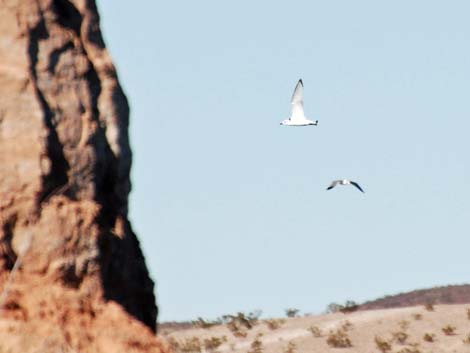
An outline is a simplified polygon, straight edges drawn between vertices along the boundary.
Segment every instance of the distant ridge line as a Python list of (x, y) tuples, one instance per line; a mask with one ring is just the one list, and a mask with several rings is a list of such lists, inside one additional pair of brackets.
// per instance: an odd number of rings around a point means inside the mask
[(460, 285), (450, 285), (417, 290), (401, 293), (394, 295), (389, 295), (378, 299), (365, 302), (359, 306), (358, 310), (372, 310), (379, 309), (396, 308), (413, 306), (431, 304), (465, 304), (470, 303), (470, 284), (464, 284)]

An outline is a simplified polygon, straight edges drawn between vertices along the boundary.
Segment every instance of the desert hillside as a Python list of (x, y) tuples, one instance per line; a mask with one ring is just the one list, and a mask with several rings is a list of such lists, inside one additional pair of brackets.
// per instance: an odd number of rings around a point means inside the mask
[(420, 305), (424, 305), (429, 303), (436, 304), (461, 304), (470, 303), (470, 285), (466, 284), (461, 285), (452, 285), (416, 290), (409, 292), (386, 296), (382, 298), (366, 302), (360, 305), (360, 309), (368, 310), (373, 309), (394, 308)]
[(422, 352), (470, 352), (470, 305), (432, 305), (390, 309), (359, 311), (348, 314), (339, 313), (268, 320), (250, 319), (243, 315), (225, 319), (224, 324), (212, 325), (200, 321), (198, 327), (182, 328), (177, 329), (170, 327), (161, 330), (162, 335), (175, 352), (182, 353), (208, 352), (289, 353), (318, 352), (342, 352), (346, 353), (383, 352), (417, 353)]

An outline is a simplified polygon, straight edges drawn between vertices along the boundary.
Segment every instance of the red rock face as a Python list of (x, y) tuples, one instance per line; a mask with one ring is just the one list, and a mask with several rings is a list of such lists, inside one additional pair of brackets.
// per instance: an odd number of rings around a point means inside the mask
[[(136, 237), (127, 218), (128, 196), (130, 189), (131, 152), (128, 137), (129, 106), (118, 81), (115, 69), (105, 48), (99, 28), (99, 19), (95, 3), (91, 0), (0, 0), (0, 289), (9, 288), (0, 297), (0, 305), (10, 305), (10, 309), (3, 311), (24, 322), (50, 322), (61, 338), (68, 337), (69, 344), (87, 346), (82, 339), (75, 340), (71, 333), (80, 316), (91, 329), (98, 322), (106, 322), (106, 314), (110, 309), (114, 316), (109, 322), (135, 320), (155, 332), (157, 311), (153, 292), (154, 284), (150, 278)], [(116, 302), (122, 309), (116, 310)]]

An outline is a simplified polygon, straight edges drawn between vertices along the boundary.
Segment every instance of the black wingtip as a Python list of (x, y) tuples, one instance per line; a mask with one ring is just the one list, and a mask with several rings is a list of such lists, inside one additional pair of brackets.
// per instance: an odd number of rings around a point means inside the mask
[(333, 188), (333, 186), (332, 188), (331, 186), (326, 189), (327, 190), (329, 190)]
[(299, 79), (299, 83), (303, 86), (303, 82), (302, 79)]
[(352, 181), (351, 184), (353, 185), (363, 193), (365, 193), (363, 189), (360, 187), (358, 183)]

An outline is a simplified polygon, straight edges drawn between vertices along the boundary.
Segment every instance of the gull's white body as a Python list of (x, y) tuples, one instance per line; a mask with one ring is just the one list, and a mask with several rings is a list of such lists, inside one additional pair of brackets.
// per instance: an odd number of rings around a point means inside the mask
[(304, 113), (303, 102), (303, 83), (301, 79), (300, 79), (297, 84), (294, 91), (291, 101), (292, 107), (291, 117), (285, 120), (280, 123), (281, 125), (294, 126), (300, 126), (317, 125), (319, 120), (314, 121), (307, 119)]
[(342, 180), (337, 180), (333, 181), (327, 189), (328, 190), (332, 189), (333, 188), (337, 185), (352, 185), (356, 187), (359, 190), (364, 193), (363, 189), (359, 186), (359, 184), (353, 181), (346, 179), (340, 179)]

